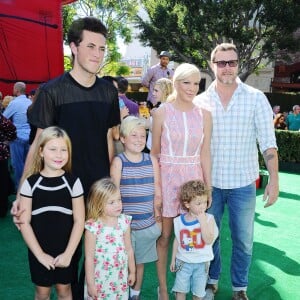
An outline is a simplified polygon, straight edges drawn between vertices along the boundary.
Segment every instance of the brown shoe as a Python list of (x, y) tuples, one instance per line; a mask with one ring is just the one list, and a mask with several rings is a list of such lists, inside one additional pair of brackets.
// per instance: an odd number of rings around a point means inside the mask
[(206, 286), (206, 290), (210, 289), (214, 295), (215, 294), (216, 294), (218, 290), (218, 285), (216, 284), (207, 284)]
[(237, 292), (233, 292), (233, 295), (232, 300), (249, 300), (247, 296), (246, 291), (235, 291)]
[(214, 297), (218, 289), (218, 288), (217, 284), (207, 284), (206, 287), (206, 295), (201, 299), (206, 300), (214, 300)]

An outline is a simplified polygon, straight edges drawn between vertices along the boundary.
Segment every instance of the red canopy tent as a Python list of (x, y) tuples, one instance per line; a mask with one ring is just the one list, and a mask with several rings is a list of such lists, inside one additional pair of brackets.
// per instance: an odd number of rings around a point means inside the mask
[(41, 0), (32, 0), (28, 1), (20, 0), (0, 0), (0, 90), (4, 96), (12, 94), (12, 87), (15, 82), (22, 81), (27, 84), (27, 92), (36, 87), (40, 84), (63, 73), (63, 49), (62, 26), (62, 6), (76, 0), (53, 0), (49, 1)]

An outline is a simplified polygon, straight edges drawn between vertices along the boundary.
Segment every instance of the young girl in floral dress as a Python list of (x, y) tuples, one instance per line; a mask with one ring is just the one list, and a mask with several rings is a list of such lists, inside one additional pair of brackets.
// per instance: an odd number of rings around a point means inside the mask
[(122, 205), (120, 191), (112, 181), (108, 177), (95, 182), (91, 188), (88, 198), (87, 219), (85, 227), (85, 271), (86, 275), (85, 290), (85, 295), (84, 299), (89, 300), (101, 299), (128, 300), (129, 295), (128, 290), (128, 286), (134, 285), (135, 279), (135, 267), (134, 256), (130, 238), (130, 227), (131, 217), (126, 215), (122, 214)]

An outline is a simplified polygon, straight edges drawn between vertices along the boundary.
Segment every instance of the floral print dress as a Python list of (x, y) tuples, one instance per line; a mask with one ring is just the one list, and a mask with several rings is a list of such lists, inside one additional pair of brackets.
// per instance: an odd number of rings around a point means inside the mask
[[(123, 214), (118, 217), (118, 223), (116, 227), (110, 227), (105, 225), (99, 220), (96, 221), (88, 220), (85, 225), (85, 229), (96, 235), (96, 243), (94, 260), (95, 270), (95, 282), (98, 292), (98, 299), (117, 300), (124, 299), (128, 300), (129, 295), (128, 290), (128, 285), (127, 281), (128, 277), (128, 257), (125, 249), (124, 236), (126, 231), (130, 225), (131, 217)], [(86, 284), (85, 285), (85, 300), (92, 300), (92, 298), (88, 296)]]

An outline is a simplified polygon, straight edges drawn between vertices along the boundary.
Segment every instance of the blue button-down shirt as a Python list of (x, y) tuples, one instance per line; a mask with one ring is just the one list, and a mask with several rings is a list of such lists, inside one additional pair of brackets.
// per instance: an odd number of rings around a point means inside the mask
[(24, 95), (20, 95), (12, 100), (4, 111), (3, 114), (6, 118), (11, 119), (14, 124), (16, 127), (17, 133), (17, 137), (23, 140), (29, 140), (30, 126), (27, 120), (27, 110), (28, 108), (32, 103), (33, 102)]
[(273, 118), (272, 109), (266, 97), (262, 92), (243, 83), (237, 78), (238, 85), (226, 109), (222, 104), (215, 88), (215, 81), (211, 84), (208, 90), (195, 98), (195, 103), (211, 111), (213, 122), (212, 138), (211, 143), (212, 165), (212, 185), (217, 188), (228, 189), (243, 187), (255, 181), (258, 177), (259, 168), (257, 142), (262, 153), (269, 148), (277, 148), (275, 134), (273, 124)]

